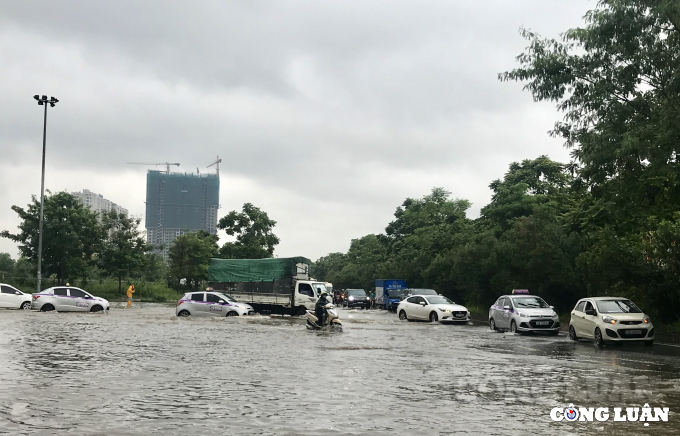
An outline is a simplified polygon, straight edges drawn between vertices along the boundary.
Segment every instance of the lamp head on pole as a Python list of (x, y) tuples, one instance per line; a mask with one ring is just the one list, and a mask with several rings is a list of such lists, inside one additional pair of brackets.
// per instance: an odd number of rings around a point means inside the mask
[(49, 104), (53, 108), (57, 102), (58, 104), (59, 100), (58, 99), (52, 96), (51, 96), (48, 101), (48, 97), (45, 95), (39, 96), (41, 95), (34, 95), (34, 99), (38, 102), (38, 105), (45, 105)]

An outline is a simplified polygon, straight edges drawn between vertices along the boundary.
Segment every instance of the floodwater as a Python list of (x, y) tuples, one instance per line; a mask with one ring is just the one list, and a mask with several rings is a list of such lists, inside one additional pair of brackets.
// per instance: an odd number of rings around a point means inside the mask
[[(423, 435), (454, 434), (486, 435), (643, 434), (665, 435), (680, 434), (680, 348), (655, 344), (652, 348), (640, 346), (614, 346), (598, 349), (589, 342), (572, 343), (564, 334), (556, 337), (494, 333), (484, 326), (400, 322), (395, 315), (384, 311), (340, 310), (346, 332), (331, 334), (306, 331), (303, 319), (261, 316), (234, 318), (176, 318), (173, 306), (148, 304), (129, 309), (113, 308), (110, 314), (44, 313), (16, 311), (0, 311), (0, 433), (16, 435), (146, 435), (150, 434), (239, 435), (367, 435), (382, 434)], [(570, 403), (584, 407), (609, 407), (612, 417), (606, 422), (552, 422), (550, 412), (553, 407), (567, 407)], [(643, 407), (670, 407), (669, 422), (613, 422), (613, 407)]]

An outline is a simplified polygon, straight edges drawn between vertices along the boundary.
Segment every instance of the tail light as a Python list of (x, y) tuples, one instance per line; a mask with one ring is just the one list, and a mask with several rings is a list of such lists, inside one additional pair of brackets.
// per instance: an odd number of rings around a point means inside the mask
[(41, 297), (38, 295), (33, 295), (33, 299), (34, 301), (38, 299), (39, 298)]
[(177, 304), (177, 306), (181, 305), (183, 301), (181, 300), (179, 300)]

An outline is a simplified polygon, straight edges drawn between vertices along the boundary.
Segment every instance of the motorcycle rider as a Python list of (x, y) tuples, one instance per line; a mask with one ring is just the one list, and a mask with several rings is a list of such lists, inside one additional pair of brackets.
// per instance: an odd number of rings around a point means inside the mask
[(315, 308), (315, 315), (317, 318), (317, 326), (322, 327), (324, 323), (324, 318), (327, 314), (324, 306), (328, 304), (328, 294), (326, 291), (322, 291), (319, 298), (316, 303)]

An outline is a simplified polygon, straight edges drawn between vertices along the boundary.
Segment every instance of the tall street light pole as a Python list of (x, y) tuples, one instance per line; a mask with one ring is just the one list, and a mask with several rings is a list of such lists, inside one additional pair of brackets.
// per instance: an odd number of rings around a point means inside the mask
[(41, 270), (42, 250), (43, 228), (44, 195), (45, 165), (46, 141), (47, 105), (54, 107), (59, 100), (52, 96), (49, 100), (46, 95), (39, 96), (35, 94), (34, 99), (38, 101), (38, 105), (44, 105), (44, 118), (43, 141), (42, 164), (41, 192), (40, 203), (39, 228), (37, 262), (37, 292), (41, 293)]

